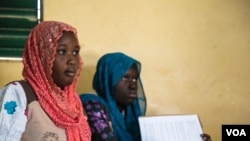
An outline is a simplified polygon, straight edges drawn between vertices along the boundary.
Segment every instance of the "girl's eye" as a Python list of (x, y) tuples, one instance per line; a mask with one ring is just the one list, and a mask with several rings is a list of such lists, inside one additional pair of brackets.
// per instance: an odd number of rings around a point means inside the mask
[(64, 50), (58, 50), (57, 52), (59, 53), (57, 54), (64, 55), (66, 54), (66, 51)]
[(138, 78), (137, 77), (135, 78), (129, 78), (125, 76), (123, 76), (121, 80), (124, 81), (128, 81), (137, 82)]
[(75, 51), (73, 53), (74, 57), (75, 56), (79, 54), (79, 50)]
[(123, 76), (121, 80), (126, 81), (128, 80), (128, 78), (124, 76)]
[(133, 82), (137, 82), (138, 78), (133, 78), (132, 80)]

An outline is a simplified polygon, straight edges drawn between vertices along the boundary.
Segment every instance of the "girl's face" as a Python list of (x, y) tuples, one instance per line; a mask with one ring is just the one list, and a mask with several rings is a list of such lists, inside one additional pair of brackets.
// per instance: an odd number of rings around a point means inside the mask
[(125, 74), (121, 79), (116, 85), (114, 88), (114, 96), (117, 102), (117, 104), (120, 110), (122, 110), (123, 107), (132, 103), (137, 97), (137, 81), (139, 76), (136, 65), (132, 65), (132, 66)]
[(71, 84), (74, 80), (74, 78), (80, 66), (80, 58), (79, 54), (80, 50), (80, 46), (77, 38), (74, 34), (73, 32), (68, 32), (64, 31), (63, 34), (63, 35), (58, 41), (58, 45), (57, 50), (55, 55), (55, 59), (53, 63), (52, 72), (52, 77), (55, 83), (62, 89)]

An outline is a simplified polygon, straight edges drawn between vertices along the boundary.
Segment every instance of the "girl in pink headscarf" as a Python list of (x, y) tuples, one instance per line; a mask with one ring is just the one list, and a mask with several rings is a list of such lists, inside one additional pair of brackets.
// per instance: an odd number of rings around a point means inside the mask
[[(30, 33), (25, 46), (23, 54), (23, 76), (25, 81), (19, 81), (13, 82), (7, 85), (1, 90), (0, 101), (0, 137), (4, 140), (40, 141), (90, 141), (91, 133), (85, 117), (83, 111), (79, 97), (75, 90), (79, 78), (83, 63), (79, 54), (80, 48), (75, 28), (65, 23), (54, 21), (45, 21), (37, 25)], [(25, 92), (22, 86), (23, 83), (33, 91), (24, 93)]]

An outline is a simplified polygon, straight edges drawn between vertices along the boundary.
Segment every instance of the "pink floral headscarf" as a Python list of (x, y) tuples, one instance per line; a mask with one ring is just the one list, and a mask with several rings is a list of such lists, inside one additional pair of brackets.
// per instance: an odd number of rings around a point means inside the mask
[(40, 104), (44, 110), (56, 125), (66, 130), (67, 139), (70, 141), (90, 141), (91, 135), (89, 127), (87, 122), (83, 114), (83, 109), (78, 95), (75, 89), (80, 76), (80, 72), (82, 68), (83, 63), (81, 57), (80, 60), (81, 64), (78, 71), (73, 83), (62, 90), (53, 82), (52, 74), (52, 70), (53, 64), (55, 57), (54, 58), (57, 48), (57, 44), (58, 40), (62, 37), (64, 31), (71, 31), (76, 35), (77, 32), (75, 28), (67, 24), (61, 22), (55, 21), (44, 21), (37, 25), (30, 33), (24, 49), (23, 58), (23, 62), (24, 66), (23, 71), (23, 77), (27, 80), (34, 90), (37, 96), (38, 100)]

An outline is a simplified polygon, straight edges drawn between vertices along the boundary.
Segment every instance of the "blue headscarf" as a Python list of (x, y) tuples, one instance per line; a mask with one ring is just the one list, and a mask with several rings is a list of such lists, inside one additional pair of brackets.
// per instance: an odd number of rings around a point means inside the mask
[[(100, 101), (104, 105), (105, 105), (110, 115), (113, 128), (116, 138), (120, 141), (141, 141), (138, 117), (145, 115), (146, 109), (146, 100), (141, 80), (140, 78), (141, 66), (140, 62), (131, 57), (119, 52), (114, 53), (110, 53), (106, 54), (99, 59), (93, 81), (93, 88), (96, 92), (99, 97), (92, 94), (85, 94), (81, 95), (82, 102), (86, 102), (87, 100), (94, 99)], [(137, 100), (134, 100), (132, 104), (126, 106), (125, 111), (124, 110), (125, 115), (122, 114), (117, 107), (116, 100), (115, 101), (113, 90), (116, 85), (130, 68), (134, 64), (136, 64), (139, 76), (137, 83), (138, 87), (138, 96)]]

